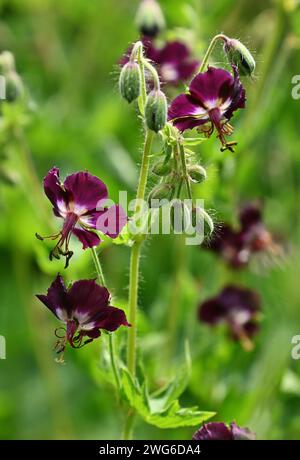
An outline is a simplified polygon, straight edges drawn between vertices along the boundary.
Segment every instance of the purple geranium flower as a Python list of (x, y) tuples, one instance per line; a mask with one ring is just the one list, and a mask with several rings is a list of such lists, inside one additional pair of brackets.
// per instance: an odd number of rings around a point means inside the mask
[(193, 436), (193, 440), (198, 440), (202, 441), (209, 440), (254, 440), (256, 435), (247, 428), (240, 428), (234, 421), (228, 426), (221, 422), (212, 422), (203, 425)]
[(260, 205), (256, 203), (250, 203), (241, 210), (239, 217), (240, 225), (239, 229), (235, 229), (226, 224), (222, 225), (215, 233), (210, 241), (205, 245), (206, 249), (212, 250), (221, 256), (231, 267), (236, 269), (244, 267), (249, 263), (251, 256), (255, 253), (264, 252), (268, 251), (277, 254), (280, 248), (274, 241), (272, 234), (266, 228), (262, 219), (262, 213)]
[(94, 280), (83, 280), (77, 281), (68, 288), (66, 288), (62, 277), (58, 274), (48, 290), (46, 295), (37, 295), (37, 298), (61, 321), (66, 324), (66, 328), (58, 328), (64, 329), (65, 333), (62, 337), (58, 337), (56, 329), (56, 334), (59, 339), (56, 345), (56, 349), (58, 353), (64, 352), (67, 342), (74, 348), (77, 348), (97, 338), (101, 335), (100, 328), (110, 332), (114, 331), (122, 325), (129, 326), (124, 311), (109, 305), (110, 297), (109, 291), (104, 287), (99, 286)]
[(232, 285), (227, 285), (218, 296), (208, 299), (199, 306), (198, 312), (198, 316), (200, 320), (212, 326), (224, 322), (228, 325), (231, 336), (234, 340), (240, 340), (246, 350), (251, 350), (253, 346), (251, 339), (258, 330), (258, 326), (257, 317), (260, 310), (260, 299), (257, 293), (251, 290), (242, 288)]
[[(185, 44), (177, 40), (166, 42), (163, 47), (158, 48), (154, 45), (153, 41), (147, 38), (143, 38), (142, 40), (144, 47), (144, 51), (145, 57), (151, 61), (156, 65), (161, 81), (166, 84), (177, 85), (181, 82), (187, 80), (193, 76), (199, 66), (199, 61), (191, 58), (191, 51)], [(123, 65), (129, 60), (128, 55), (129, 57), (132, 47), (121, 60), (119, 64)]]
[(231, 134), (233, 130), (232, 126), (228, 123), (236, 110), (245, 107), (245, 91), (239, 79), (237, 68), (233, 66), (234, 75), (227, 71), (221, 68), (209, 67), (206, 72), (198, 74), (191, 82), (188, 93), (182, 94), (174, 99), (169, 109), (169, 120), (182, 132), (189, 129), (202, 126), (201, 130), (208, 136), (211, 136), (215, 127), (224, 150), (228, 148), (231, 150), (234, 142), (227, 143), (226, 136)]
[[(112, 238), (116, 238), (128, 220), (122, 208), (118, 206), (104, 207), (108, 194), (106, 186), (101, 180), (87, 172), (80, 172), (67, 176), (62, 184), (59, 178), (59, 168), (53, 167), (44, 179), (44, 187), (45, 193), (53, 205), (53, 211), (56, 216), (64, 219), (64, 223), (61, 231), (57, 234), (46, 238), (59, 240), (50, 254), (50, 261), (53, 257), (58, 258), (63, 254), (66, 258), (66, 268), (73, 253), (69, 248), (69, 243), (72, 233), (79, 239), (83, 246), (83, 249), (90, 248), (98, 245), (101, 240), (94, 230), (98, 230)], [(45, 239), (37, 235), (38, 239)]]

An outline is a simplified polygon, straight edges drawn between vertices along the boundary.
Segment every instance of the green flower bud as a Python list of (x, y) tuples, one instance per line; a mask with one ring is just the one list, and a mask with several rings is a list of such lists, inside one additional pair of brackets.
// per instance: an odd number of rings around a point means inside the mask
[(22, 98), (24, 94), (24, 88), (23, 83), (20, 77), (16, 72), (12, 71), (5, 77), (5, 100), (10, 103), (17, 101), (17, 100)]
[(145, 116), (147, 127), (151, 130), (156, 132), (156, 133), (163, 129), (167, 122), (167, 102), (165, 94), (161, 91), (157, 89), (153, 89), (149, 94), (147, 98), (145, 110)]
[(152, 170), (154, 174), (158, 175), (159, 176), (167, 176), (172, 170), (172, 164), (169, 162), (165, 162), (165, 160), (160, 160), (162, 161), (159, 161), (154, 165)]
[(161, 31), (165, 28), (165, 20), (161, 9), (159, 5), (156, 0), (142, 0), (136, 16), (136, 23), (139, 30), (141, 34), (150, 37), (155, 37)]
[(141, 90), (141, 77), (139, 65), (135, 62), (130, 61), (124, 65), (121, 71), (119, 81), (119, 89), (122, 96), (125, 99), (130, 103), (139, 97)]
[[(159, 203), (160, 200), (168, 200), (170, 197), (172, 190), (173, 192), (174, 186), (171, 184), (159, 184), (153, 188), (149, 195), (148, 200), (149, 205), (153, 208), (157, 208), (160, 207), (165, 203)], [(157, 202), (153, 203), (152, 199), (153, 200), (157, 200)]]
[(203, 231), (204, 237), (208, 237), (211, 236), (214, 230), (214, 224), (212, 219), (209, 215), (203, 208), (198, 207), (192, 209), (191, 214), (192, 225), (196, 228), (196, 232), (199, 232), (199, 230)]
[(200, 183), (206, 179), (207, 175), (206, 171), (202, 166), (198, 165), (192, 165), (187, 167), (187, 171), (190, 178), (194, 183)]
[(236, 65), (239, 71), (242, 76), (250, 76), (254, 73), (256, 65), (255, 61), (252, 55), (245, 45), (240, 42), (239, 40), (235, 39), (228, 39), (224, 45), (224, 51), (226, 52), (228, 59), (230, 63)]
[(3, 51), (0, 55), (0, 73), (1, 75), (5, 75), (11, 71), (14, 71), (15, 69), (15, 60), (13, 54), (9, 51)]

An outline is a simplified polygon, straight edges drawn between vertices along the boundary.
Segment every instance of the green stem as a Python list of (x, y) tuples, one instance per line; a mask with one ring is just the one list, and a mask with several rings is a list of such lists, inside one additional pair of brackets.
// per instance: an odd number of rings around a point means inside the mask
[(179, 150), (182, 167), (182, 171), (184, 180), (185, 180), (188, 194), (189, 199), (192, 200), (192, 194), (189, 176), (188, 177), (186, 162), (185, 154), (183, 145), (178, 141), (177, 146), (177, 147)]
[(218, 40), (221, 40), (225, 42), (229, 39), (228, 38), (226, 35), (222, 34), (218, 34), (212, 39), (204, 57), (199, 69), (198, 73), (202, 73), (205, 69), (208, 63), (209, 59), (210, 56)]
[[(127, 363), (130, 374), (135, 375), (136, 361), (136, 340), (137, 318), (138, 287), (139, 275), (139, 268), (140, 252), (143, 239), (134, 243), (131, 250), (130, 271), (129, 296), (129, 322), (131, 326), (128, 332), (127, 357)], [(154, 134), (151, 130), (147, 130), (141, 167), (139, 180), (136, 197), (135, 215), (139, 212), (140, 206), (140, 201), (144, 200), (149, 169), (150, 155)]]
[[(115, 354), (114, 339), (112, 334), (109, 334), (109, 349), (111, 364), (116, 384), (117, 387), (119, 391), (121, 390), (121, 386), (119, 374), (117, 365), (116, 363)], [(106, 286), (105, 279), (99, 258), (95, 247), (92, 247), (91, 250), (97, 274), (99, 284), (103, 286)]]

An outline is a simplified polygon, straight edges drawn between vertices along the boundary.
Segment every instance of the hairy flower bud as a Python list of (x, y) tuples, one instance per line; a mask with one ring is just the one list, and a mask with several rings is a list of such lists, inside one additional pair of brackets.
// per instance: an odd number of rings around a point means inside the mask
[(161, 9), (159, 5), (156, 0), (142, 0), (136, 16), (136, 23), (139, 30), (141, 34), (150, 37), (155, 37), (158, 33), (164, 29), (165, 25), (165, 20)]
[(168, 200), (170, 197), (172, 191), (173, 191), (174, 187), (172, 184), (168, 184), (164, 183), (165, 184), (160, 184), (154, 187), (150, 193), (148, 199), (149, 205), (153, 208), (157, 208), (163, 205), (163, 203), (159, 203), (160, 200)]
[(169, 174), (172, 170), (172, 166), (171, 162), (167, 162), (164, 160), (160, 160), (154, 165), (152, 170), (154, 174), (158, 175), (159, 176), (165, 176)]
[(154, 89), (148, 94), (145, 110), (145, 116), (147, 127), (151, 130), (156, 132), (156, 133), (163, 129), (166, 124), (167, 120), (167, 102), (166, 97), (164, 93), (158, 89)]
[(235, 39), (227, 39), (224, 45), (224, 51), (226, 52), (228, 59), (230, 63), (236, 65), (238, 69), (240, 74), (244, 76), (250, 76), (254, 73), (256, 65), (255, 61), (252, 55), (245, 45), (240, 42), (239, 40)]
[(190, 165), (192, 166), (188, 166), (187, 171), (190, 178), (194, 183), (200, 183), (206, 179), (207, 175), (206, 171), (202, 166), (198, 165)]
[(197, 233), (203, 233), (204, 237), (208, 237), (211, 236), (214, 230), (214, 224), (212, 219), (209, 215), (204, 209), (199, 207), (192, 208), (191, 215), (192, 224), (195, 228)]
[(6, 75), (8, 72), (16, 70), (15, 69), (15, 60), (13, 54), (9, 51), (3, 51), (0, 55), (0, 74), (2, 75)]
[(139, 97), (141, 90), (141, 77), (139, 65), (135, 62), (130, 61), (124, 65), (121, 71), (119, 81), (119, 89), (122, 96), (125, 99), (130, 103)]
[(14, 102), (21, 98), (24, 94), (24, 88), (23, 83), (20, 77), (16, 72), (13, 71), (6, 75), (5, 80), (6, 85), (5, 88), (5, 98), (7, 102)]

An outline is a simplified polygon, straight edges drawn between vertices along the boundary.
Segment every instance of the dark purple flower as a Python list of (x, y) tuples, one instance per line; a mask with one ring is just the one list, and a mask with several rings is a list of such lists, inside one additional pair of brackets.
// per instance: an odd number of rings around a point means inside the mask
[[(99, 286), (94, 280), (82, 280), (74, 282), (70, 287), (66, 288), (62, 277), (58, 274), (56, 278), (49, 288), (46, 295), (37, 295), (37, 298), (61, 321), (66, 325), (66, 328), (60, 328), (55, 332), (59, 339), (56, 345), (56, 349), (58, 353), (63, 352), (68, 342), (73, 348), (77, 348), (101, 336), (101, 329), (111, 332), (116, 330), (122, 325), (129, 326), (124, 311), (109, 305), (110, 299), (110, 292), (104, 287)], [(64, 336), (58, 336), (57, 333), (60, 329), (64, 329)]]
[[(181, 82), (187, 80), (193, 76), (199, 66), (199, 61), (191, 58), (191, 53), (188, 47), (183, 43), (179, 41), (172, 41), (166, 42), (164, 46), (160, 48), (155, 47), (153, 41), (143, 37), (142, 41), (144, 46), (144, 53), (146, 58), (153, 62), (156, 67), (162, 82), (166, 84), (177, 85)], [(129, 50), (120, 63), (123, 65), (127, 62), (131, 50)]]
[(255, 253), (266, 251), (276, 253), (280, 249), (274, 242), (272, 235), (266, 228), (263, 222), (261, 208), (258, 203), (250, 203), (242, 209), (239, 217), (240, 225), (239, 229), (233, 229), (230, 225), (224, 224), (215, 232), (211, 240), (205, 245), (206, 249), (212, 250), (218, 254), (233, 268), (240, 268), (244, 267), (249, 263), (251, 256)]
[(228, 325), (231, 336), (234, 340), (240, 340), (245, 349), (252, 350), (252, 345), (251, 338), (258, 332), (258, 326), (257, 317), (260, 310), (260, 299), (257, 293), (251, 290), (232, 285), (229, 285), (223, 289), (219, 295), (207, 300), (200, 305), (198, 311), (198, 316), (200, 320), (212, 326), (224, 322)]
[(193, 436), (193, 440), (198, 440), (202, 441), (209, 440), (255, 440), (255, 434), (246, 428), (241, 428), (237, 426), (235, 422), (233, 422), (228, 426), (221, 422), (212, 422), (203, 425)]
[[(50, 261), (53, 257), (58, 258), (62, 255), (66, 257), (66, 267), (73, 253), (69, 248), (70, 235), (74, 234), (82, 244), (84, 249), (93, 247), (98, 245), (101, 240), (94, 230), (98, 230), (112, 238), (116, 238), (128, 220), (122, 208), (118, 206), (104, 207), (108, 194), (106, 186), (101, 180), (87, 172), (80, 172), (67, 176), (62, 184), (59, 177), (59, 168), (53, 167), (44, 179), (44, 187), (45, 193), (53, 206), (53, 211), (56, 216), (64, 219), (62, 230), (57, 234), (46, 238), (55, 239), (59, 240), (50, 254)], [(36, 236), (40, 239), (45, 239), (38, 235)]]
[(215, 127), (224, 150), (228, 148), (232, 150), (232, 146), (236, 143), (227, 143), (226, 136), (231, 134), (233, 130), (232, 126), (228, 123), (236, 110), (245, 107), (245, 90), (240, 82), (237, 70), (235, 66), (233, 66), (234, 75), (223, 69), (219, 68), (209, 67), (207, 71), (199, 74), (192, 80), (188, 92), (177, 96), (173, 101), (169, 109), (169, 120), (182, 132), (188, 129), (192, 129), (196, 127), (200, 130), (199, 126), (206, 136), (211, 136)]

